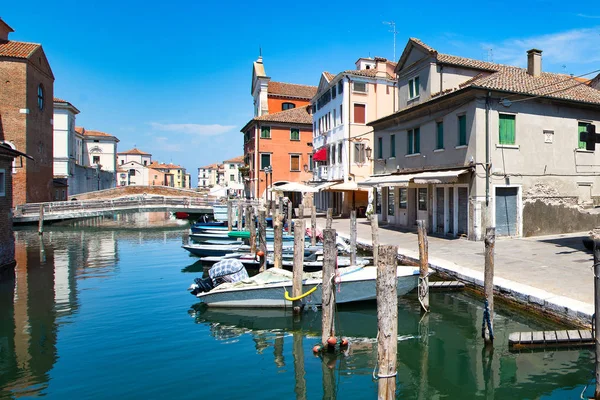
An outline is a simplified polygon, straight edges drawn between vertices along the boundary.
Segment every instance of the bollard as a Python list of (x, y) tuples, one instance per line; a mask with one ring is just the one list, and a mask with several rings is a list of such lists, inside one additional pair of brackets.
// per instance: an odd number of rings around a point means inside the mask
[(230, 231), (232, 230), (233, 220), (233, 211), (232, 202), (231, 200), (227, 200), (227, 216), (228, 220), (227, 221), (228, 227), (228, 231)]
[(494, 300), (493, 288), (494, 268), (495, 227), (486, 228), (485, 240), (484, 238), (485, 250), (484, 290), (486, 308), (484, 311), (484, 317), (482, 329), (482, 335), (487, 346), (493, 342)]
[(397, 246), (390, 246), (386, 245), (379, 248), (377, 271), (376, 291), (377, 295), (378, 343), (378, 371), (377, 375), (378, 381), (378, 399), (391, 400), (395, 398), (397, 367), (398, 317), (397, 284)]
[(332, 208), (328, 208), (327, 210), (326, 221), (326, 229), (331, 229), (332, 227), (333, 210)]
[(427, 232), (424, 220), (417, 220), (418, 230), (418, 241), (419, 249), (420, 273), (418, 291), (418, 297), (422, 307), (422, 312), (430, 312), (429, 299), (429, 292), (428, 269), (429, 264), (428, 261), (428, 243)]
[(283, 239), (283, 214), (278, 214), (275, 218), (273, 223), (274, 237), (274, 268), (282, 268)]
[(373, 213), (370, 217), (371, 228), (372, 234), (372, 239), (373, 261), (373, 265), (378, 266), (378, 256), (379, 252), (378, 250), (379, 246), (378, 223), (378, 218), (377, 214)]
[[(298, 219), (294, 221), (295, 230), (294, 228), (294, 251), (293, 274), (293, 292), (292, 296), (295, 298), (301, 296), (302, 292), (302, 286), (305, 237), (305, 223), (303, 219)], [(293, 303), (293, 314), (299, 314), (302, 309), (302, 300), (295, 300)]]
[(262, 209), (259, 212), (259, 238), (258, 240), (259, 244), (259, 248), (263, 255), (260, 258), (261, 261), (259, 271), (261, 272), (265, 271), (267, 266), (266, 263), (267, 254), (266, 231), (266, 210)]
[(322, 280), (322, 334), (321, 343), (324, 348), (327, 346), (327, 340), (331, 337), (335, 337), (335, 285), (334, 276), (337, 257), (336, 238), (336, 231), (332, 229), (325, 229), (323, 232), (323, 257)]

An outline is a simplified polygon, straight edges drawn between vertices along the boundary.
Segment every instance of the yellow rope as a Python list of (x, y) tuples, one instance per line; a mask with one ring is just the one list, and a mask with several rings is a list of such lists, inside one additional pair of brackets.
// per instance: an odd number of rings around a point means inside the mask
[(305, 293), (299, 296), (295, 297), (290, 297), (288, 292), (289, 291), (285, 290), (285, 294), (284, 296), (286, 300), (291, 301), (296, 301), (301, 299), (309, 295), (315, 291), (317, 290), (318, 285), (317, 285)]

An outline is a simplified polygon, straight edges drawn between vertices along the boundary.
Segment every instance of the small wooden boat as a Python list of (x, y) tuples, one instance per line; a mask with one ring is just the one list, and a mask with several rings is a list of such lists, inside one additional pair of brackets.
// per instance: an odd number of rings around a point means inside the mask
[(217, 256), (221, 257), (227, 254), (231, 253), (236, 252), (241, 249), (244, 245), (240, 242), (239, 244), (199, 244), (183, 245), (182, 247), (193, 255), (201, 257), (212, 256)]
[[(240, 307), (247, 308), (254, 307), (261, 308), (265, 307), (292, 308), (292, 301), (286, 300), (285, 292), (292, 292), (292, 273), (286, 270), (271, 268), (250, 278), (234, 282), (226, 282), (211, 288), (207, 291), (201, 291), (208, 288), (197, 281), (190, 287), (191, 292), (199, 299), (210, 307)], [(338, 286), (339, 290), (336, 294), (336, 302), (340, 304), (372, 300), (376, 299), (376, 286), (377, 268), (370, 266), (353, 266), (339, 269), (341, 282)], [(314, 289), (313, 293), (301, 299), (301, 303), (306, 306), (319, 305), (322, 299), (321, 284), (321, 272), (304, 274), (302, 285), (303, 294)], [(402, 296), (413, 290), (417, 286), (419, 274), (419, 268), (400, 266), (397, 269), (397, 296)]]

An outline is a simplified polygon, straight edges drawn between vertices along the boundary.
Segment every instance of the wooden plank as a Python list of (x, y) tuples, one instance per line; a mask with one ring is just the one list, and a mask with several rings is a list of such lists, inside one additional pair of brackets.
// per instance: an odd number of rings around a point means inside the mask
[(544, 331), (544, 338), (546, 343), (556, 343), (557, 341), (556, 331)]
[(459, 281), (438, 281), (434, 282), (429, 282), (429, 285), (430, 289), (438, 290), (442, 290), (461, 289), (465, 287), (465, 284)]
[(520, 332), (517, 332), (509, 334), (509, 345), (512, 345), (520, 343)]
[(577, 342), (581, 341), (581, 337), (578, 330), (568, 330), (566, 331), (570, 342)]
[(567, 332), (565, 331), (556, 331), (557, 341), (558, 342), (568, 342), (569, 338), (568, 340)]
[(579, 331), (582, 341), (593, 341), (593, 338), (591, 330), (579, 330)]
[(544, 333), (541, 331), (535, 331), (537, 332), (532, 332), (532, 343), (536, 344), (540, 344), (544, 343)]

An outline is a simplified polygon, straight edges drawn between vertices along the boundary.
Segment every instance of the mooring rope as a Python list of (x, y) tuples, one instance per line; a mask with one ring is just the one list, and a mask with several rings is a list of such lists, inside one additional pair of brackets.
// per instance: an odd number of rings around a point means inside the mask
[(427, 283), (426, 285), (426, 280), (429, 276), (431, 274), (427, 273), (424, 277), (419, 277), (418, 294), (418, 299), (421, 305), (425, 312), (429, 312), (429, 309), (424, 305), (423, 300), (429, 293), (429, 287)]
[(482, 326), (482, 338), (486, 339), (485, 338), (485, 336), (486, 324), (488, 329), (490, 338), (493, 342), (494, 336), (491, 321), (491, 319), (488, 300), (486, 299), (485, 301)]

